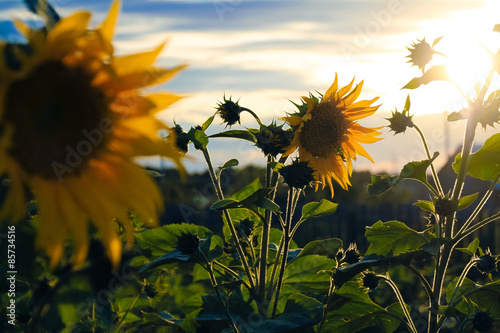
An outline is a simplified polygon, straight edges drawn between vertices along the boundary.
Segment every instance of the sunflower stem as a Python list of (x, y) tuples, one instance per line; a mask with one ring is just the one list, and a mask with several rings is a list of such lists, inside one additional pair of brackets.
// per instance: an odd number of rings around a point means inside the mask
[(276, 287), (276, 291), (272, 314), (272, 318), (274, 318), (276, 314), (280, 293), (287, 261), (288, 252), (291, 239), (290, 236), (291, 223), (293, 215), (294, 202), (296, 201), (296, 197), (298, 192), (294, 188), (290, 188), (288, 194), (288, 198), (285, 225), (283, 232), (283, 253), (277, 253), (277, 255), (282, 255), (282, 259)]
[[(255, 291), (255, 286), (254, 277), (251, 273), (249, 265), (244, 252), (242, 246), (231, 218), (227, 209), (223, 209), (223, 213), (227, 223), (235, 246), (249, 281), (251, 288)], [(214, 171), (210, 156), (207, 148), (203, 148), (202, 151), (207, 164), (209, 169), (209, 173), (217, 195), (218, 199), (220, 200), (224, 199), (221, 187), (219, 185), (215, 171)]]
[(389, 276), (382, 275), (378, 275), (376, 276), (384, 280), (393, 290), (402, 308), (402, 310), (407, 320), (408, 324), (408, 326), (413, 333), (418, 333), (418, 331), (416, 328), (408, 310), (406, 307), (406, 305), (397, 285), (391, 280)]
[[(430, 164), (432, 175), (438, 192), (440, 197), (444, 197), (444, 192), (443, 190), (440, 182), (433, 162)], [(427, 142), (427, 141), (423, 133), (420, 129), (416, 124), (413, 124), (413, 126), (419, 135), (420, 137), (426, 153), (427, 159), (430, 160), (432, 159), (429, 148)]]

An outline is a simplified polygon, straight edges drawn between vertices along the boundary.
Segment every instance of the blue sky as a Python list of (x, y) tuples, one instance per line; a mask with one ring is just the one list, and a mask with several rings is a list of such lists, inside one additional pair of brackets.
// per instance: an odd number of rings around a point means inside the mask
[[(214, 107), (224, 94), (240, 100), (241, 104), (255, 111), (267, 123), (293, 110), (291, 100), (297, 102), (310, 91), (324, 92), (333, 81), (336, 71), (343, 86), (355, 77), (357, 82), (364, 80), (363, 100), (379, 96), (381, 106), (377, 115), (360, 123), (367, 126), (384, 126), (391, 110), (402, 109), (407, 93), (411, 94), (413, 112), (436, 149), (453, 148), (460, 143), (460, 124), (451, 124), (445, 129), (443, 111), (457, 111), (465, 104), (455, 87), (445, 83), (433, 83), (411, 92), (399, 89), (413, 77), (420, 75), (418, 69), (406, 63), (407, 47), (413, 42), (424, 37), (431, 42), (436, 38), (445, 36), (435, 48), (455, 59), (456, 73), (474, 80), (484, 76), (484, 62), (484, 52), (478, 41), (495, 52), (500, 45), (500, 34), (491, 32), (494, 25), (500, 22), (500, 7), (497, 1), (404, 0), (286, 1), (216, 0), (205, 1), (123, 0), (115, 40), (117, 54), (126, 54), (150, 49), (168, 39), (167, 47), (158, 62), (165, 67), (187, 64), (188, 68), (161, 88), (181, 93), (185, 98), (159, 116), (171, 125), (174, 120), (186, 128), (201, 123), (214, 112)], [(398, 171), (408, 159), (423, 159), (424, 155), (415, 133), (395, 137), (384, 128), (382, 141), (366, 147), (376, 162), (375, 166), (361, 157), (354, 166), (359, 169)], [(235, 156), (244, 164), (263, 160), (255, 148), (239, 142), (218, 141), (212, 144), (212, 154), (217, 165)], [(17, 37), (10, 20), (16, 18), (33, 21), (37, 19), (27, 11), (20, 0), (0, 0), (0, 33), (3, 39), (15, 41)], [(93, 25), (101, 22), (111, 3), (109, 0), (53, 0), (52, 4), (63, 16), (82, 9), (93, 11)], [(187, 165), (190, 170), (200, 170), (205, 167), (195, 151)], [(467, 56), (475, 60), (474, 66), (461, 65)], [(256, 127), (250, 118), (244, 117), (244, 126)], [(471, 82), (463, 91), (473, 91)], [(463, 69), (470, 67), (473, 71), (467, 74)], [(214, 126), (213, 131), (222, 130), (221, 126)]]

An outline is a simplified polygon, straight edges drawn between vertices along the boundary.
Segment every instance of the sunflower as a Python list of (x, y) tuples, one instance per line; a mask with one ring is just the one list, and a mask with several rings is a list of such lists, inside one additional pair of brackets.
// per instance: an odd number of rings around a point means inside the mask
[(164, 45), (148, 52), (115, 57), (111, 42), (120, 4), (115, 0), (104, 22), (94, 30), (87, 27), (92, 14), (82, 11), (61, 19), (50, 29), (34, 30), (20, 21), (15, 21), (17, 28), (27, 38), (27, 43), (21, 46), (7, 43), (0, 44), (0, 54), (5, 55), (0, 62), (0, 175), (9, 178), (8, 194), (0, 210), (0, 221), (14, 222), (23, 218), (26, 211), (26, 187), (32, 190), (38, 204), (39, 218), (36, 242), (38, 247), (46, 250), (53, 266), (61, 259), (66, 240), (70, 234), (74, 248), (72, 261), (77, 264), (85, 261), (89, 244), (88, 226), (90, 221), (95, 225), (106, 248), (107, 255), (115, 267), (121, 259), (122, 244), (115, 221), (126, 231), (128, 245), (132, 242), (131, 210), (149, 225), (156, 225), (163, 203), (158, 188), (143, 168), (133, 162), (137, 156), (162, 155), (172, 159), (182, 173), (181, 155), (175, 147), (175, 140), (163, 140), (157, 133), (172, 130), (153, 116), (181, 97), (170, 93), (143, 94), (140, 89), (164, 82), (181, 70), (183, 66), (172, 69), (157, 68), (153, 64)]
[(320, 99), (312, 95), (308, 97), (302, 97), (303, 105), (296, 105), (300, 111), (280, 119), (285, 121), (296, 131), (292, 142), (284, 155), (289, 155), (298, 149), (299, 159), (308, 163), (315, 172), (316, 190), (321, 182), (323, 189), (328, 183), (333, 198), (334, 191), (332, 178), (346, 190), (350, 184), (349, 177), (352, 173), (352, 160), (356, 160), (358, 155), (364, 156), (373, 162), (372, 158), (360, 144), (374, 143), (379, 140), (376, 136), (381, 134), (374, 128), (365, 128), (355, 121), (375, 113), (379, 106), (371, 106), (379, 97), (369, 100), (355, 101), (361, 92), (363, 81), (351, 90), (354, 80), (345, 87), (338, 89), (338, 79), (336, 74), (334, 83)]

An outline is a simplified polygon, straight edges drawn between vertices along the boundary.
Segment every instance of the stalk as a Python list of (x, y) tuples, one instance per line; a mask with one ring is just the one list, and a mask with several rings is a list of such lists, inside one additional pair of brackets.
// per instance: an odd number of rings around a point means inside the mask
[(403, 298), (397, 286), (389, 277), (382, 275), (378, 275), (376, 276), (384, 280), (393, 290), (401, 306), (408, 323), (408, 326), (413, 333), (418, 333), (418, 332), (409, 313)]
[[(248, 277), (251, 288), (255, 291), (255, 284), (253, 276), (251, 273), (249, 265), (242, 247), (240, 242), (235, 228), (227, 209), (223, 209), (223, 213), (228, 224), (231, 235), (236, 247), (236, 249), (241, 260), (246, 274)], [(215, 172), (213, 168), (210, 156), (207, 148), (203, 148), (202, 151), (209, 169), (209, 173), (213, 184), (215, 188), (218, 199), (220, 200), (224, 199), (224, 197)]]
[[(439, 195), (439, 196), (443, 197), (444, 196), (444, 192), (441, 185), (433, 162), (431, 162), (430, 166), (435, 185), (436, 185)], [(413, 124), (413, 126), (419, 135), (423, 144), (426, 153), (427, 159), (431, 159), (430, 151), (428, 147), (427, 142), (423, 133), (420, 129), (416, 124)]]

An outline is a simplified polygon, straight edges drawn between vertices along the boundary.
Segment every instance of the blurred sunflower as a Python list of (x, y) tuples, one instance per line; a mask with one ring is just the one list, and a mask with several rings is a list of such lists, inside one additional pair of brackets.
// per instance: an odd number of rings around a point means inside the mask
[(316, 182), (316, 191), (321, 182), (323, 189), (328, 183), (333, 198), (334, 191), (332, 178), (346, 190), (350, 184), (349, 177), (352, 173), (352, 160), (356, 160), (358, 155), (364, 156), (373, 162), (372, 158), (360, 144), (374, 143), (379, 140), (376, 136), (381, 134), (374, 128), (365, 128), (355, 121), (375, 113), (379, 106), (370, 106), (378, 97), (368, 101), (364, 100), (355, 102), (362, 89), (363, 81), (351, 90), (354, 80), (345, 87), (338, 89), (338, 79), (336, 74), (334, 83), (320, 99), (311, 94), (310, 97), (302, 97), (303, 105), (296, 105), (300, 111), (280, 119), (285, 121), (296, 131), (292, 143), (285, 154), (289, 155), (298, 149), (299, 160), (309, 162), (309, 166), (315, 171), (314, 175)]
[[(139, 89), (165, 82), (180, 70), (182, 66), (172, 69), (155, 68), (153, 64), (164, 45), (152, 51), (119, 57), (113, 55), (112, 37), (120, 5), (119, 1), (115, 1), (103, 23), (97, 29), (88, 29), (91, 13), (82, 11), (57, 21), (51, 29), (34, 30), (18, 20), (14, 22), (27, 41), (22, 47), (6, 43), (0, 44), (0, 54), (4, 55), (0, 62), (0, 175), (6, 175), (10, 181), (8, 195), (0, 211), (0, 220), (17, 221), (25, 215), (26, 207), (25, 187), (31, 188), (37, 201), (40, 214), (36, 245), (46, 250), (53, 266), (61, 259), (66, 238), (71, 233), (74, 247), (73, 261), (78, 264), (85, 260), (89, 247), (88, 220), (97, 227), (111, 262), (116, 266), (121, 259), (122, 243), (113, 219), (125, 229), (129, 245), (133, 236), (129, 215), (132, 209), (146, 223), (155, 225), (163, 204), (158, 188), (142, 168), (133, 162), (136, 156), (163, 155), (173, 160), (182, 172), (181, 155), (175, 146), (175, 138), (166, 141), (158, 136), (159, 131), (173, 131), (153, 116), (181, 97), (168, 93), (142, 94)], [(8, 52), (16, 47), (16, 52)]]

